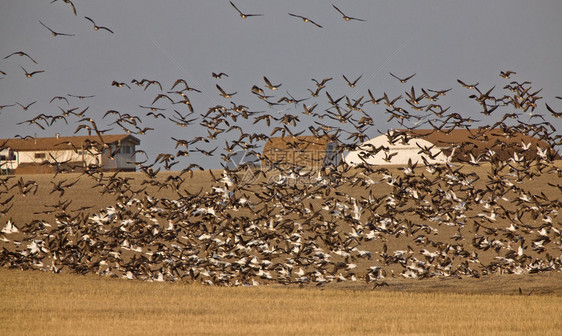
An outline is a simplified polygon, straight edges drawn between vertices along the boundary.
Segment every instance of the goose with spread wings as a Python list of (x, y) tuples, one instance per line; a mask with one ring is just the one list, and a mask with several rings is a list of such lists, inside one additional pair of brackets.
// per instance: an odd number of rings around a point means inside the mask
[(93, 20), (94, 19), (88, 18), (90, 17), (85, 16), (85, 19), (89, 20), (93, 25), (95, 31), (99, 31), (101, 28), (101, 30), (105, 30), (113, 34), (114, 32), (110, 29), (106, 27), (102, 26), (98, 26)]
[(324, 28), (322, 26), (317, 23), (306, 17), (290, 13), (287, 13), (291, 16), (296, 17), (301, 19), (305, 22), (307, 23), (311, 23), (320, 28)]
[(249, 17), (258, 16), (263, 16), (263, 14), (246, 14), (241, 11), (236, 7), (232, 1), (230, 1), (230, 3), (236, 10), (239, 14), (241, 18), (245, 19)]
[(41, 25), (45, 27), (45, 28), (49, 30), (54, 37), (59, 36), (75, 36), (74, 34), (60, 33), (53, 30), (40, 21), (39, 21)]
[(344, 20), (349, 21), (353, 20), (358, 21), (360, 21), (363, 22), (367, 20), (351, 17), (350, 17), (343, 13), (339, 8), (334, 5), (332, 5), (342, 16)]

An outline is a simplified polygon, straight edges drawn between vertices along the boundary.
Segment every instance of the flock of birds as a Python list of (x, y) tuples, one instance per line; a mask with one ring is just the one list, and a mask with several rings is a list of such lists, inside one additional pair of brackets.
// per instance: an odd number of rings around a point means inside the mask
[[(324, 27), (309, 18), (301, 15), (294, 14), (292, 13), (288, 13), (288, 15), (301, 19), (306, 23), (310, 23), (319, 28), (323, 28)], [(337, 11), (337, 12), (341, 14), (343, 19), (347, 21), (366, 21), (363, 19), (361, 19), (348, 16), (342, 12), (339, 8), (334, 5), (331, 6)], [(231, 0), (230, 3), (235, 9), (239, 14), (242, 19), (245, 19), (249, 17), (259, 16), (263, 16), (263, 14), (248, 14), (244, 13), (236, 7), (236, 6)]]
[[(472, 129), (471, 143), (451, 143), (452, 147), (470, 154), (475, 143), (487, 141), (488, 131), (495, 130), (506, 139), (521, 132), (539, 137), (551, 146), (550, 150), (521, 142), (510, 159), (499, 159), (501, 150), (514, 144), (500, 140), (467, 166), (489, 165), (487, 179), (458, 163), (420, 165), (411, 162), (398, 170), (366, 165), (310, 168), (276, 162), (259, 152), (260, 145), (277, 133), (293, 136), (303, 134), (295, 131), (307, 116), (316, 124), (305, 129), (319, 138), (326, 137), (339, 141), (341, 151), (355, 149), (368, 128), (374, 127), (371, 108), (383, 103), (390, 120), (396, 118), (407, 129), (386, 133), (390, 143), (406, 142), (414, 136), (407, 132), (427, 123), (434, 126), (431, 132), (446, 132), (475, 122), (438, 104), (450, 90), (410, 89), (393, 99), (386, 92), (379, 98), (368, 89), (368, 98), (334, 97), (325, 91), (328, 108), (318, 113), (319, 93), (298, 99), (289, 94), (273, 98), (282, 85), (266, 78), (249, 90), (259, 99), (274, 105), (303, 107), (299, 114), (258, 112), (231, 100), (238, 93), (216, 84), (217, 94), (230, 101), (230, 105), (215, 105), (199, 115), (187, 96), (201, 92), (180, 78), (172, 84), (166, 94), (160, 81), (132, 79), (130, 84), (146, 90), (153, 87), (159, 92), (145, 109), (147, 117), (166, 119), (182, 127), (205, 127), (208, 135), (188, 139), (172, 138), (176, 153), (161, 153), (151, 162), (145, 152), (146, 160), (135, 161), (144, 179), (141, 190), (133, 188), (131, 178), (102, 172), (98, 167), (87, 167), (80, 178), (92, 177), (101, 193), (116, 195), (116, 204), (92, 213), (92, 208), (70, 209), (71, 200), (61, 198), (77, 181), (53, 183), (51, 193), (59, 194), (61, 201), (36, 214), (54, 216), (54, 222), (40, 219), (21, 225), (10, 219), (2, 230), (0, 264), (12, 268), (89, 273), (153, 281), (196, 281), (212, 285), (305, 284), (324, 285), (331, 282), (364, 281), (376, 287), (388, 284), (384, 278), (473, 277), (497, 273), (528, 273), (561, 270), (562, 233), (558, 214), (562, 198), (547, 195), (562, 193), (559, 181), (562, 170), (554, 161), (561, 136), (536, 108), (541, 97), (528, 84), (512, 81), (503, 88), (513, 94), (493, 95), (493, 89), (481, 90), (479, 84), (458, 83), (475, 93), (468, 96), (479, 104), (483, 118), (506, 108), (510, 109), (495, 124)], [(241, 150), (256, 154), (267, 163), (259, 171), (245, 166), (222, 170), (221, 175), (192, 163), (164, 179), (159, 177), (160, 169), (178, 168), (178, 159), (196, 152), (214, 156), (221, 133), (239, 132), (239, 139), (225, 143), (222, 161)], [(140, 116), (109, 109), (101, 118), (129, 133), (145, 133)], [(2, 194), (33, 195), (41, 185), (9, 176), (0, 178)], [(77, 117), (77, 132), (85, 128), (97, 137), (98, 150), (104, 150), (104, 133), (85, 109), (81, 112), (68, 111), (67, 117)], [(270, 134), (245, 132), (238, 124), (241, 119), (254, 124), (267, 123)], [(533, 181), (545, 176), (553, 176), (540, 193), (528, 190)], [(210, 188), (197, 191), (189, 188), (192, 178), (210, 180)], [(148, 187), (175, 192), (177, 199), (165, 198), (148, 192)], [(6, 217), (15, 195), (0, 200)], [(332, 78), (312, 81), (318, 90), (325, 90)], [(308, 145), (294, 137), (293, 150), (298, 151)], [(46, 128), (59, 116), (42, 116)], [(351, 88), (361, 79), (342, 78)], [(250, 183), (242, 177), (247, 171), (255, 175)], [(433, 155), (429, 148), (420, 148), (420, 154)], [(355, 128), (355, 132), (339, 127), (337, 123)], [(227, 73), (214, 74), (215, 79), (228, 77)], [(372, 154), (389, 149), (372, 147)], [(316, 97), (314, 105), (302, 102)], [(127, 83), (115, 83), (115, 87), (128, 87)], [(414, 75), (399, 79), (403, 84)], [(52, 100), (68, 101), (62, 96)]]
[[(54, 37), (60, 36), (65, 37), (65, 36), (70, 37), (77, 35), (70, 33), (65, 33), (57, 31), (48, 26), (40, 20), (39, 22), (44, 28), (48, 30), (50, 34)], [(107, 27), (98, 25), (93, 19), (87, 16), (84, 16), (85, 19), (89, 21), (92, 25), (95, 31), (104, 31), (109, 33), (114, 34), (113, 30)], [(263, 16), (265, 14), (251, 14), (243, 13), (231, 0), (230, 3), (234, 9), (238, 12), (241, 18), (244, 19), (251, 17)], [(323, 28), (323, 26), (308, 18), (304, 16), (292, 13), (288, 13), (288, 15), (301, 19), (306, 23), (310, 23), (314, 25), (319, 28)], [(342, 18), (346, 21), (366, 21), (363, 19), (348, 16), (342, 12), (339, 8), (334, 5), (332, 5), (335, 10), (342, 15)], [(72, 1), (68, 0), (62, 0), (63, 3), (70, 5), (75, 16), (78, 15), (76, 7)], [(55, 0), (50, 3), (57, 2), (61, 0)], [(0, 71), (0, 73), (5, 75), (6, 74)]]
[[(473, 277), (498, 273), (531, 273), (561, 270), (562, 228), (559, 213), (562, 202), (561, 170), (556, 150), (562, 143), (562, 136), (549, 120), (562, 118), (562, 113), (541, 102), (540, 90), (533, 90), (530, 83), (513, 80), (514, 71), (501, 71), (500, 76), (507, 81), (500, 93), (493, 87), (457, 80), (489, 123), (456, 113), (439, 101), (452, 90), (411, 87), (397, 95), (359, 91), (362, 75), (311, 79), (311, 88), (301, 95), (281, 92), (283, 84), (265, 77), (246, 91), (269, 110), (250, 109), (251, 103), (238, 101), (238, 91), (229, 88), (228, 73), (213, 72), (217, 100), (224, 102), (204, 109), (194, 103), (194, 95), (211, 94), (181, 78), (170, 84), (152, 79), (113, 80), (110, 85), (118, 90), (140, 90), (152, 95), (147, 103), (139, 103), (141, 113), (107, 110), (101, 118), (81, 103), (95, 96), (91, 95), (54, 96), (49, 103), (57, 103), (60, 114), (40, 114), (22, 122), (45, 130), (59, 122), (76, 126), (73, 134), (93, 136), (88, 152), (118, 154), (104, 141), (104, 135), (115, 132), (142, 135), (157, 130), (142, 123), (167, 122), (182, 129), (204, 129), (203, 135), (187, 138), (171, 137), (173, 151), (152, 157), (140, 149), (132, 156), (143, 180), (139, 190), (130, 178), (118, 173), (108, 173), (94, 165), (85, 167), (80, 178), (91, 178), (97, 191), (117, 197), (115, 203), (103, 209), (70, 209), (71, 199), (64, 199), (65, 191), (73, 188), (77, 181), (53, 181), (50, 192), (60, 200), (35, 214), (42, 218), (19, 224), (15, 219), (14, 201), (35, 194), (40, 187), (35, 181), (11, 176), (0, 177), (0, 217), (6, 223), (0, 233), (0, 266), (58, 272), (92, 273), (114, 277), (155, 281), (197, 281), (208, 285), (311, 284), (364, 281), (375, 287), (387, 285), (386, 278)], [(405, 129), (385, 133), (390, 143), (405, 143), (414, 137), (410, 131), (420, 129), (447, 134), (458, 128), (471, 129), (470, 143), (458, 143), (451, 139), (450, 147), (471, 157), (470, 163), (429, 164), (435, 149), (419, 147), (425, 161), (394, 169), (367, 165), (327, 167), (320, 164), (314, 169), (272, 159), (260, 151), (264, 143), (276, 135), (292, 139), (291, 148), (297, 153), (308, 145), (299, 135), (327, 138), (338, 144), (339, 153), (356, 149), (376, 129), (376, 114), (383, 114)], [(260, 170), (241, 164), (232, 169), (226, 166), (241, 151), (259, 158), (264, 163)], [(192, 159), (198, 155), (221, 158), (222, 172), (204, 169)], [(503, 139), (526, 133), (548, 144), (549, 148), (523, 143), (516, 146)], [(354, 95), (338, 96), (327, 90), (338, 79), (354, 90)], [(473, 152), (476, 143), (487, 143), (491, 129), (501, 137), (484, 153)], [(209, 188), (193, 191), (189, 187), (194, 178), (210, 180)], [(367, 156), (383, 151), (392, 162), (388, 146), (362, 148)], [(10, 60), (17, 55), (37, 65), (37, 61), (24, 51), (17, 51), (3, 57)], [(53, 157), (45, 163), (57, 167), (57, 175), (70, 168)], [(541, 192), (530, 191), (535, 180), (543, 178), (545, 186)], [(0, 108), (19, 106), (25, 112), (35, 104), (15, 102)], [(389, 74), (404, 85), (417, 74), (401, 76)], [(28, 79), (40, 74), (44, 70), (29, 70), (20, 65)], [(288, 14), (321, 28), (319, 24), (302, 15)], [(509, 159), (499, 157), (508, 146), (515, 152)], [(243, 19), (264, 14), (246, 14), (230, 3)], [(334, 6), (346, 21), (365, 21), (347, 15)], [(159, 189), (176, 194), (175, 198), (158, 196)], [(470, 170), (474, 166), (486, 169), (487, 177)], [(87, 18), (97, 30), (113, 31)], [(161, 170), (179, 169), (162, 179)], [(77, 16), (76, 6), (69, 0), (64, 1)], [(54, 31), (41, 22), (55, 36), (73, 35)]]

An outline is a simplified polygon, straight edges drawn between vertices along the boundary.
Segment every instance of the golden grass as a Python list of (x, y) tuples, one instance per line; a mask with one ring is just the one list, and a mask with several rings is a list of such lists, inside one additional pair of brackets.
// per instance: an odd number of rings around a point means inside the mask
[(410, 293), (258, 287), (254, 288), (233, 288), (211, 287), (178, 283), (155, 283), (110, 279), (102, 277), (0, 269), (0, 296), (4, 299), (0, 309), (0, 335), (58, 335), (62, 334), (83, 335), (139, 334), (240, 335), (285, 335), (289, 334), (338, 335), (392, 335), (396, 334), (425, 335), (558, 335), (562, 329), (562, 297), (552, 296), (475, 295), (436, 293)]

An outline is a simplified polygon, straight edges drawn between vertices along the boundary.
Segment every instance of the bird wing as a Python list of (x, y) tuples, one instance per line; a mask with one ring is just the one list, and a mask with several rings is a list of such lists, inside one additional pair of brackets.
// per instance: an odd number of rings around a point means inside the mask
[(110, 29), (106, 27), (100, 26), (99, 25), (98, 29), (102, 29), (106, 30), (111, 33), (113, 34), (114, 32)]
[(242, 15), (244, 15), (234, 4), (231, 0), (230, 3), (236, 10), (237, 11)]
[(337, 11), (345, 17), (346, 15), (338, 8), (334, 5), (332, 5)]
[(226, 95), (226, 92), (217, 84), (216, 86), (217, 88), (221, 93), (221, 94)]
[(41, 25), (42, 25), (46, 28), (53, 33), (55, 33), (53, 30), (40, 21), (39, 21)]
[(94, 23), (93, 19), (89, 18), (90, 17), (85, 16), (85, 19), (89, 20), (94, 26), (96, 26), (95, 21)]
[(263, 78), (267, 85), (272, 86), (273, 86), (269, 80), (264, 76)]

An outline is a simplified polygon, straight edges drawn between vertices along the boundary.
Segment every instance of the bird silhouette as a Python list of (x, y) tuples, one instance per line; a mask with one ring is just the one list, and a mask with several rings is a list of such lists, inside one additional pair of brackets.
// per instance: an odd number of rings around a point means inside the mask
[(68, 106), (69, 104), (68, 99), (66, 97), (62, 96), (56, 96), (54, 97), (48, 102), (51, 103), (55, 100), (60, 100), (58, 101), (64, 100), (67, 104)]
[(266, 84), (266, 87), (270, 89), (271, 90), (278, 90), (278, 88), (283, 84), (274, 85), (269, 81), (267, 77), (263, 76), (263, 78)]
[(291, 16), (299, 18), (303, 20), (303, 22), (310, 23), (320, 28), (324, 28), (322, 26), (317, 23), (306, 17), (290, 13), (287, 13)]
[(217, 83), (216, 87), (219, 91), (221, 96), (225, 98), (230, 98), (236, 94), (238, 92), (226, 93)]
[(56, 37), (57, 36), (76, 36), (73, 34), (62, 33), (56, 32), (50, 28), (40, 21), (39, 21), (42, 26), (43, 26), (51, 32), (52, 36)]
[(508, 70), (506, 71), (500, 71), (500, 77), (508, 79), (512, 74), (516, 74), (516, 72)]
[(122, 87), (126, 87), (130, 89), (131, 89), (129, 85), (123, 82), (113, 81), (112, 80), (111, 86)]
[(23, 110), (26, 111), (30, 108), (29, 107), (36, 103), (38, 101), (34, 101), (26, 105), (25, 106), (17, 102), (15, 103), (18, 105), (21, 107), (22, 107)]
[(102, 26), (98, 26), (91, 18), (85, 16), (85, 20), (86, 19), (92, 23), (95, 31), (101, 30), (105, 30), (113, 34), (114, 32), (110, 29), (106, 27)]
[(337, 10), (342, 16), (344, 20), (349, 21), (353, 20), (356, 21), (360, 21), (364, 22), (366, 20), (357, 18), (347, 16), (347, 15), (342, 12), (339, 8), (332, 4), (333, 8)]
[(480, 83), (471, 84), (467, 84), (462, 81), (459, 79), (457, 79), (458, 84), (459, 83), (464, 87), (468, 89), (472, 89), (476, 88), (479, 84)]
[(348, 86), (352, 88), (355, 87), (356, 83), (361, 79), (362, 75), (361, 74), (358, 78), (354, 79), (356, 80), (350, 81), (344, 74), (343, 77), (346, 82)]
[(220, 72), (218, 73), (212, 72), (212, 77), (219, 79), (223, 77), (223, 76), (228, 77), (228, 74), (224, 73), (225, 72)]
[(25, 72), (25, 76), (28, 78), (30, 78), (34, 76), (36, 74), (46, 72), (43, 70), (39, 70), (31, 72), (29, 72), (24, 68), (20, 64), (20, 68)]
[(401, 83), (405, 83), (410, 79), (416, 75), (416, 73), (413, 74), (413, 75), (403, 78), (401, 78), (395, 75), (390, 72), (390, 75), (395, 78), (399, 80)]
[(241, 18), (245, 19), (249, 17), (258, 16), (263, 16), (263, 14), (247, 14), (243, 13), (236, 7), (232, 1), (230, 1), (230, 3), (235, 9), (239, 14)]
[(36, 64), (38, 64), (33, 58), (26, 53), (22, 51), (17, 51), (3, 58), (6, 59), (14, 55), (25, 56), (30, 59), (30, 60)]
[[(75, 15), (76, 16), (77, 16), (77, 12), (76, 8), (74, 4), (71, 0), (62, 0), (63, 2), (71, 5), (73, 12)], [(49, 3), (53, 3), (58, 1), (60, 0), (54, 0)]]
[(92, 98), (96, 96), (94, 95), (77, 95), (67, 94), (68, 96), (80, 99), (81, 100), (89, 98)]

